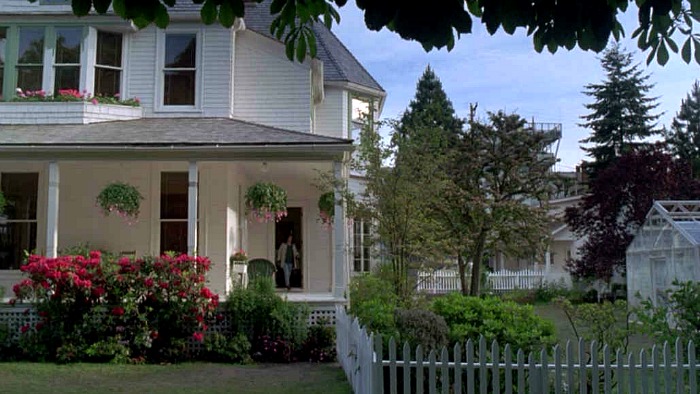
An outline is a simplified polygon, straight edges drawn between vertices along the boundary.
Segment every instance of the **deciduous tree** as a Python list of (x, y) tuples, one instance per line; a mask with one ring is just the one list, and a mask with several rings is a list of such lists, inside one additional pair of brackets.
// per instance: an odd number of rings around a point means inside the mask
[[(591, 0), (583, 2), (578, 0), (491, 1), (487, 0), (457, 0), (440, 2), (356, 0), (356, 6), (363, 11), (367, 28), (376, 31), (386, 28), (404, 39), (417, 41), (427, 50), (445, 47), (452, 50), (458, 37), (472, 32), (473, 19), (479, 19), (491, 36), (501, 29), (508, 34), (514, 34), (519, 27), (532, 37), (534, 49), (540, 53), (544, 48), (553, 53), (560, 48), (602, 51), (613, 36), (617, 41), (626, 34), (618, 18), (623, 14), (631, 12), (628, 0)], [(669, 59), (669, 52), (680, 53), (682, 59), (689, 64), (693, 56), (700, 65), (700, 38), (693, 30), (693, 24), (700, 20), (700, 2), (692, 0), (636, 0), (638, 24), (632, 35), (640, 49), (649, 53), (647, 63), (655, 59), (663, 66)], [(304, 59), (308, 49), (312, 57), (316, 55), (316, 40), (310, 27), (315, 23), (323, 23), (330, 27), (341, 20), (336, 8), (345, 6), (348, 0), (274, 0), (266, 2), (275, 18), (270, 31), (286, 43), (288, 58)], [(73, 13), (80, 16), (87, 15), (92, 9), (101, 14), (107, 13), (111, 6), (117, 15), (134, 21), (136, 25), (142, 27), (152, 23), (164, 28), (169, 22), (169, 8), (184, 0), (72, 0)], [(201, 18), (207, 24), (218, 22), (227, 27), (232, 26), (236, 17), (244, 17), (246, 1), (260, 3), (265, 0), (192, 0), (196, 4), (201, 4)], [(681, 49), (676, 41), (679, 37), (683, 39)]]
[(658, 144), (626, 153), (606, 168), (601, 170), (598, 175), (589, 185), (589, 194), (585, 196), (579, 206), (567, 209), (566, 220), (577, 236), (586, 240), (580, 251), (580, 257), (567, 262), (567, 268), (577, 278), (597, 279), (609, 281), (614, 272), (624, 273), (626, 249), (632, 240), (636, 231), (643, 222), (654, 200), (683, 199), (700, 199), (700, 186), (698, 181), (692, 179), (689, 167), (683, 162), (676, 160)]

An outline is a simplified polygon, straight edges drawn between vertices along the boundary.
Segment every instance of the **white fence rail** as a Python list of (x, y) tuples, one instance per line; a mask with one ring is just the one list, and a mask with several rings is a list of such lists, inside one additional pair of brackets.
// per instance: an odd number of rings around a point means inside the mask
[(550, 352), (542, 351), (526, 354), (521, 350), (516, 351), (507, 345), (501, 349), (495, 341), (488, 346), (483, 337), (476, 344), (470, 340), (464, 346), (457, 344), (450, 351), (446, 348), (425, 351), (419, 346), (414, 350), (407, 343), (399, 348), (393, 338), (385, 344), (380, 336), (371, 335), (339, 307), (336, 326), (338, 358), (356, 394), (411, 393), (473, 393), (538, 394), (542, 393), (627, 394), (697, 393), (700, 367), (697, 362), (695, 345), (690, 341), (685, 347), (678, 339), (673, 347), (666, 343), (661, 347), (654, 346), (651, 351), (641, 350), (637, 359), (633, 353), (624, 354), (618, 349), (614, 354), (606, 344), (601, 351), (594, 341), (588, 348), (582, 340), (575, 345), (569, 341), (564, 348), (557, 346)]
[[(545, 275), (544, 271), (539, 269), (531, 269), (518, 271), (502, 270), (488, 273), (487, 279), (489, 288), (493, 291), (498, 292), (504, 292), (519, 289), (534, 289), (542, 285)], [(442, 294), (461, 290), (458, 270), (443, 269), (432, 271), (418, 271), (417, 276), (417, 291), (433, 294)], [(466, 279), (468, 284), (472, 276), (468, 275)]]

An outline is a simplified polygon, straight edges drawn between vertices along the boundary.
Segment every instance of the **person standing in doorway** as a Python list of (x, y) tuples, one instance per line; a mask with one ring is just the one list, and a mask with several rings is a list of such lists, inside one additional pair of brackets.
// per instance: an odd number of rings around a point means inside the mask
[(278, 250), (277, 257), (278, 262), (281, 264), (284, 272), (285, 283), (287, 290), (290, 290), (290, 279), (292, 270), (296, 267), (299, 256), (298, 250), (293, 242), (293, 235), (291, 234), (287, 237), (287, 242), (281, 244)]

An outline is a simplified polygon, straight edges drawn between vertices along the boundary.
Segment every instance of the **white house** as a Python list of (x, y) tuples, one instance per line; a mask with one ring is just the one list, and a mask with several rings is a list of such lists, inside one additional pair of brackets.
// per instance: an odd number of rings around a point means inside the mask
[(655, 306), (665, 303), (665, 291), (673, 288), (673, 281), (700, 281), (700, 201), (657, 201), (653, 205), (644, 223), (637, 232), (626, 252), (626, 273), (628, 302), (634, 306), (638, 306), (641, 300), (650, 299)]
[[(299, 63), (287, 60), (283, 44), (269, 34), (269, 2), (246, 4), (246, 16), (229, 29), (217, 25), (205, 26), (200, 22), (199, 5), (180, 0), (171, 12), (171, 25), (165, 30), (149, 27), (141, 30), (115, 16), (73, 17), (68, 1), (3, 0), (0, 4), (0, 105), (0, 185), (11, 205), (0, 225), (0, 285), (8, 289), (20, 276), (18, 269), (25, 249), (54, 256), (63, 248), (87, 242), (96, 248), (139, 255), (154, 255), (169, 250), (209, 256), (214, 264), (208, 280), (213, 289), (223, 295), (230, 289), (228, 257), (241, 247), (253, 258), (275, 259), (275, 249), (292, 230), (301, 254), (301, 285), (289, 293), (290, 300), (343, 303), (351, 268), (353, 227), (347, 226), (343, 205), (336, 205), (334, 226), (330, 232), (320, 224), (318, 202), (321, 191), (314, 187), (319, 171), (331, 172), (344, 181), (348, 178), (347, 160), (352, 150), (352, 107), (355, 100), (376, 103), (379, 113), (385, 96), (384, 90), (330, 31), (318, 24), (314, 26), (318, 45), (318, 58)], [(289, 216), (279, 223), (259, 223), (247, 220), (243, 199), (247, 187), (259, 181), (273, 181), (287, 190), (289, 198)], [(144, 196), (138, 222), (130, 226), (118, 217), (105, 217), (95, 206), (95, 198), (105, 185), (117, 181), (135, 185)], [(67, 88), (98, 94), (140, 99), (141, 107), (73, 102), (12, 102), (16, 89), (52, 91)]]

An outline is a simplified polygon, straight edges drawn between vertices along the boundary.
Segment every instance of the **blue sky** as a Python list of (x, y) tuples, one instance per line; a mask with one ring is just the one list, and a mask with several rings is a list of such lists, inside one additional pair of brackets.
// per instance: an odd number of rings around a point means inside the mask
[[(397, 35), (386, 30), (372, 32), (365, 27), (362, 13), (350, 2), (341, 11), (341, 23), (333, 30), (389, 94), (383, 112), (383, 117), (396, 118), (403, 112), (414, 95), (416, 83), (428, 64), (435, 69), (459, 116), (467, 117), (470, 103), (478, 102), (479, 116), (485, 115), (485, 111), (505, 110), (539, 122), (555, 122), (563, 124), (563, 136), (559, 150), (559, 170), (570, 170), (585, 157), (577, 142), (589, 134), (589, 130), (578, 127), (579, 117), (587, 113), (584, 104), (592, 100), (581, 92), (586, 84), (602, 81), (603, 77), (597, 54), (576, 49), (569, 51), (561, 49), (553, 55), (546, 51), (539, 54), (534, 51), (531, 39), (520, 29), (513, 37), (501, 32), (491, 37), (477, 20), (473, 34), (462, 36), (451, 52), (443, 50), (426, 53), (417, 42), (404, 41)], [(654, 63), (646, 67), (646, 56), (639, 53), (634, 41), (629, 39), (635, 26), (635, 13), (623, 16), (622, 21), (628, 36), (622, 43), (625, 48), (635, 51), (642, 68), (651, 75), (650, 82), (656, 84), (651, 95), (659, 97), (659, 112), (665, 112), (658, 123), (669, 125), (694, 80), (700, 76), (700, 66), (694, 63), (687, 65), (676, 54), (663, 68)]]

